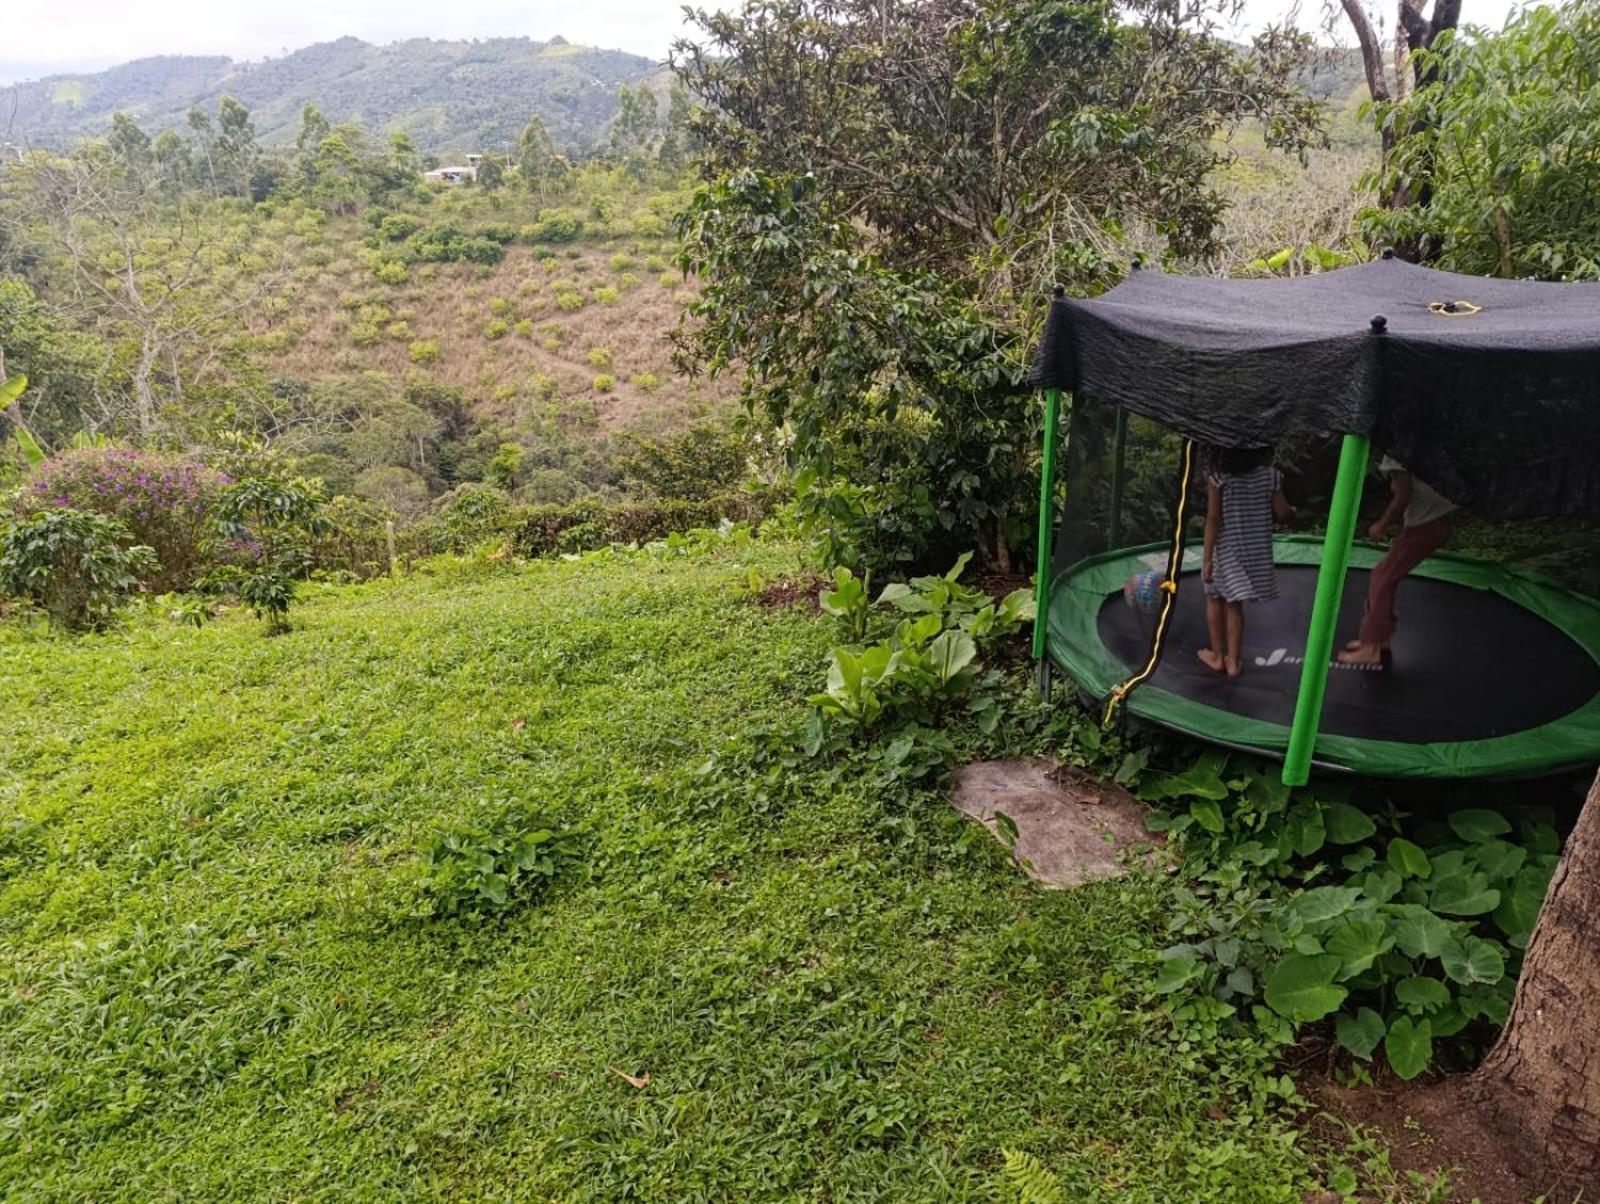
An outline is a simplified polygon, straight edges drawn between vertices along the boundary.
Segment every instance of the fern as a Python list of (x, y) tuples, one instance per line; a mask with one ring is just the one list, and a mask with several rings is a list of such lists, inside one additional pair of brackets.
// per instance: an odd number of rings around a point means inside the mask
[(1024, 1151), (1004, 1150), (1006, 1180), (1016, 1191), (1019, 1204), (1067, 1204), (1067, 1198), (1059, 1178), (1034, 1156)]

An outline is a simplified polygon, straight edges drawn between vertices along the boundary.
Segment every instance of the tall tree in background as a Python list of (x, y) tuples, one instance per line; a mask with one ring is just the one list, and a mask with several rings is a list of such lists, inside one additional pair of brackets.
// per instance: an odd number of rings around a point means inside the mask
[[(1439, 267), (1466, 273), (1560, 280), (1600, 280), (1600, 141), (1600, 1), (1578, 0), (1561, 7), (1533, 7), (1514, 15), (1500, 33), (1458, 38), (1447, 52), (1419, 51), (1414, 59), (1432, 81), (1393, 106), (1393, 122), (1411, 131), (1388, 154), (1383, 191), (1392, 204), (1363, 214), (1363, 227), (1373, 242), (1414, 246)], [(1412, 185), (1425, 178), (1426, 191)]]
[(636, 177), (641, 177), (656, 149), (660, 128), (660, 116), (655, 96), (647, 82), (641, 82), (631, 89), (627, 84), (620, 85), (618, 91), (619, 110), (611, 128), (609, 144), (611, 153)]
[[(1384, 168), (1379, 201), (1387, 207), (1427, 206), (1431, 197), (1431, 164), (1411, 155), (1414, 172), (1402, 174), (1391, 170), (1393, 152), (1402, 141), (1427, 133), (1427, 124), (1417, 116), (1401, 116), (1406, 102), (1417, 90), (1437, 80), (1442, 56), (1435, 52), (1447, 43), (1461, 21), (1462, 0), (1431, 0), (1431, 13), (1428, 0), (1398, 0), (1391, 69), (1385, 60), (1381, 21), (1376, 21), (1361, 0), (1340, 0), (1341, 8), (1357, 36), (1367, 87), (1380, 137)], [(1416, 261), (1422, 259), (1425, 250), (1409, 239), (1394, 244), (1401, 257)]]
[(555, 165), (556, 157), (554, 146), (544, 122), (538, 114), (533, 114), (523, 128), (518, 138), (519, 177), (524, 187), (536, 196), (542, 205), (553, 188), (556, 175)]
[(746, 404), (794, 432), (794, 453), (813, 513), (842, 515), (867, 556), (913, 558), (977, 546), (999, 567), (1030, 523), (1036, 405), (1021, 386), (1024, 349), (1053, 282), (1091, 290), (1110, 281), (1134, 229), (1146, 247), (1185, 257), (1209, 250), (1223, 205), (1213, 175), (1227, 153), (1220, 136), (1244, 119), (1259, 120), (1271, 144), (1299, 149), (1321, 136), (1317, 110), (1296, 84), (1308, 43), (1298, 35), (1269, 30), (1243, 54), (1217, 33), (1218, 9), (1141, 0), (1125, 6), (1045, 0), (755, 0), (738, 13), (696, 12), (703, 36), (677, 45), (673, 65), (700, 105), (694, 128), (709, 178), (681, 224), (685, 264), (705, 285), (682, 351), (713, 371), (742, 364)]

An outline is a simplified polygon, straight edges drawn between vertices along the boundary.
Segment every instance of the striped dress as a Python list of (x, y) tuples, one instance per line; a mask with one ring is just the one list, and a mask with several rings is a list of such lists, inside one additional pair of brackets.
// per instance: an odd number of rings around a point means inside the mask
[(1272, 544), (1273, 496), (1281, 487), (1281, 474), (1272, 466), (1263, 466), (1241, 473), (1212, 473), (1207, 480), (1221, 490), (1222, 519), (1213, 554), (1212, 579), (1206, 586), (1206, 593), (1233, 602), (1262, 601), (1277, 598), (1279, 593), (1274, 565)]

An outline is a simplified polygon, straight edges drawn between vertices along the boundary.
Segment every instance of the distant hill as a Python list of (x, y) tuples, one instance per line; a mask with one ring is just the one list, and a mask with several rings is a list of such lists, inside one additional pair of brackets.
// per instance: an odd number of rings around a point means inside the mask
[(415, 39), (379, 47), (349, 36), (260, 62), (237, 62), (222, 56), (164, 56), (142, 59), (96, 73), (54, 76), (0, 90), (0, 111), (12, 129), (5, 139), (22, 145), (57, 146), (107, 130), (113, 112), (126, 112), (151, 133), (182, 126), (187, 109), (197, 104), (211, 112), (225, 93), (251, 108), (259, 139), (266, 144), (293, 140), (303, 105), (313, 102), (333, 123), (358, 120), (374, 132), (406, 131), (422, 150), (437, 151), (499, 146), (514, 139), (532, 112), (540, 113), (558, 147), (584, 148), (600, 140), (616, 111), (618, 85), (648, 80), (664, 88), (664, 68), (646, 57), (570, 44), (559, 38), (544, 42), (512, 37), (468, 42)]

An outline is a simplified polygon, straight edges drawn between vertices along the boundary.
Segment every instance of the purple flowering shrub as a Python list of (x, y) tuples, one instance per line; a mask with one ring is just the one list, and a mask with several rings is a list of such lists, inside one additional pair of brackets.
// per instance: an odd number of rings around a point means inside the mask
[(119, 520), (130, 532), (133, 543), (152, 548), (158, 563), (143, 584), (155, 592), (183, 590), (192, 586), (208, 567), (205, 543), (215, 532), (214, 512), (229, 478), (190, 459), (174, 454), (112, 447), (71, 449), (41, 462), (27, 478), (13, 503), (17, 519), (27, 518), (47, 510), (65, 508), (102, 514)]

